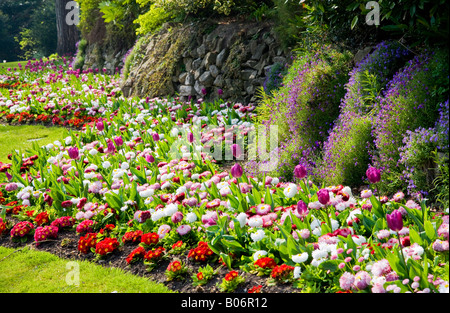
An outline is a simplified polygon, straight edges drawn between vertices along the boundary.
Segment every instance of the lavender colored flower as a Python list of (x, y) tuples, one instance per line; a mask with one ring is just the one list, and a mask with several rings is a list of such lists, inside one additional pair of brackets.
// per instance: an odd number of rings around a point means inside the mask
[(176, 230), (179, 235), (182, 236), (183, 236), (189, 233), (191, 230), (192, 229), (190, 225), (180, 225)]
[(355, 274), (355, 276), (354, 287), (358, 290), (363, 290), (367, 288), (370, 284), (371, 280), (371, 278), (370, 274), (365, 271), (360, 271)]
[(352, 288), (353, 284), (355, 281), (355, 276), (352, 274), (348, 272), (344, 272), (340, 278), (339, 280), (340, 286), (343, 290), (349, 290)]

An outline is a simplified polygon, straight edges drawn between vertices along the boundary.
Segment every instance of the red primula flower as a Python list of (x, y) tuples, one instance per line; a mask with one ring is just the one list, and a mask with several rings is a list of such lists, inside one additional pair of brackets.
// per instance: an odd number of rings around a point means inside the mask
[(289, 277), (293, 272), (295, 267), (284, 264), (283, 264), (279, 266), (278, 265), (273, 268), (271, 275), (271, 277), (277, 280), (283, 280), (289, 278)]
[(126, 261), (129, 265), (130, 264), (144, 258), (144, 257), (146, 253), (145, 249), (143, 247), (139, 246), (130, 253), (126, 259)]
[(156, 233), (146, 233), (141, 236), (141, 243), (142, 243), (148, 246), (157, 244), (159, 240), (159, 235)]
[(133, 231), (127, 232), (123, 235), (122, 240), (125, 244), (127, 242), (131, 242), (135, 243), (141, 240), (141, 237), (143, 233), (143, 231), (139, 230), (135, 230), (137, 231)]
[(162, 256), (165, 250), (166, 249), (162, 247), (158, 247), (149, 251), (144, 255), (144, 259), (147, 261), (151, 262), (155, 262), (159, 260)]
[(234, 270), (231, 271), (225, 275), (225, 279), (226, 281), (230, 281), (233, 280), (239, 276), (238, 272)]
[(34, 220), (37, 224), (39, 226), (43, 225), (44, 224), (48, 224), (49, 222), (49, 216), (47, 211), (46, 211), (39, 213), (35, 218)]
[(205, 261), (211, 256), (215, 253), (211, 250), (206, 242), (200, 241), (197, 247), (190, 250), (188, 254), (188, 258), (190, 258), (194, 260), (195, 261)]
[(254, 262), (254, 265), (258, 266), (263, 269), (271, 268), (272, 269), (277, 265), (273, 258), (267, 257), (262, 257), (264, 258), (259, 258), (258, 260)]
[(107, 254), (112, 253), (115, 249), (119, 247), (119, 243), (116, 238), (105, 238), (97, 243), (95, 249), (95, 253), (101, 256), (105, 256)]
[(88, 233), (84, 236), (80, 237), (78, 244), (78, 250), (82, 253), (87, 254), (90, 250), (91, 248), (95, 248), (97, 243), (97, 234), (95, 233)]

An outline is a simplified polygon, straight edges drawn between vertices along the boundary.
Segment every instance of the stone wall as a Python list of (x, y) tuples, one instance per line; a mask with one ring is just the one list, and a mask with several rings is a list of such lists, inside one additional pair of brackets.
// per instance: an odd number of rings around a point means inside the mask
[(125, 96), (137, 96), (141, 97), (172, 96), (177, 94), (184, 99), (191, 99), (205, 98), (210, 101), (220, 97), (226, 100), (247, 103), (255, 101), (255, 93), (258, 87), (263, 86), (272, 66), (277, 63), (284, 65), (289, 64), (291, 60), (290, 55), (281, 49), (271, 24), (267, 23), (231, 22), (201, 22), (184, 25), (167, 25), (157, 34), (148, 37), (140, 48), (138, 60), (130, 69), (128, 78), (123, 82), (122, 89)]
[(93, 69), (106, 69), (108, 74), (113, 74), (119, 70), (123, 67), (123, 58), (126, 53), (126, 49), (119, 50), (112, 47), (104, 47), (99, 43), (95, 43), (87, 46), (85, 56), (83, 67), (84, 70), (92, 68)]

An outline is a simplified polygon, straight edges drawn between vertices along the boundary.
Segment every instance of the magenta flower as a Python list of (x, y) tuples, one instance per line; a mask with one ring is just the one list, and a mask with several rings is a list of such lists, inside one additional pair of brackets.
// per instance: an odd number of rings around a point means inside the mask
[(391, 230), (398, 232), (399, 231), (403, 228), (403, 222), (401, 213), (397, 210), (395, 210), (390, 214), (386, 214), (386, 218), (388, 226)]
[(366, 172), (366, 175), (370, 183), (376, 183), (380, 181), (381, 179), (381, 174), (380, 170), (377, 169), (373, 167), (369, 167)]
[(239, 164), (240, 163), (236, 163), (231, 169), (231, 175), (235, 178), (239, 178), (241, 177), (243, 173), (243, 169), (242, 168)]
[(295, 177), (299, 179), (303, 179), (307, 175), (307, 171), (305, 167), (302, 165), (297, 165), (294, 169), (294, 173)]
[(115, 143), (118, 147), (122, 145), (123, 144), (123, 140), (121, 136), (117, 136), (113, 138)]
[(78, 159), (79, 157), (79, 149), (76, 147), (71, 147), (67, 149), (69, 157), (72, 159)]
[(241, 154), (242, 156), (242, 151), (241, 147), (237, 144), (233, 144), (231, 147), (233, 156), (236, 158), (240, 158)]
[(154, 141), (156, 142), (160, 140), (160, 137), (158, 133), (153, 133), (153, 135), (152, 136)]
[(63, 208), (67, 208), (73, 205), (72, 201), (68, 200), (64, 201), (61, 203), (61, 205)]
[(103, 131), (104, 129), (104, 124), (102, 120), (101, 119), (96, 123), (96, 127), (98, 131)]
[(154, 158), (151, 154), (147, 154), (146, 157), (146, 161), (150, 163), (152, 163), (156, 160)]
[(171, 217), (171, 221), (176, 224), (177, 223), (181, 222), (183, 218), (184, 217), (182, 212), (176, 211), (178, 212), (173, 213)]
[(318, 200), (322, 205), (326, 205), (329, 201), (330, 200), (329, 191), (326, 189), (321, 189), (317, 192)]
[(306, 204), (301, 200), (299, 200), (297, 204), (297, 210), (300, 215), (303, 216), (308, 214), (308, 208)]
[(115, 147), (113, 142), (111, 141), (110, 140), (107, 144), (107, 152), (111, 154), (115, 154)]
[(191, 132), (189, 132), (187, 138), (188, 136), (188, 139), (189, 143), (193, 143), (194, 139), (194, 134)]

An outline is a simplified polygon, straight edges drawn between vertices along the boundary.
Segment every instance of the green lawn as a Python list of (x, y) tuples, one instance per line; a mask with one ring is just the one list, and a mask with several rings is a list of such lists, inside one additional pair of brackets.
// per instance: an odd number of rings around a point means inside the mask
[(1, 59), (0, 62), (0, 73), (4, 70), (6, 71), (7, 68), (13, 68), (11, 69), (17, 68), (18, 70), (18, 64), (21, 63), (23, 67), (24, 66), (26, 65), (27, 61), (23, 61), (11, 62), (3, 63)]
[(14, 149), (19, 150), (22, 154), (27, 149), (32, 147), (34, 141), (40, 146), (42, 146), (53, 142), (56, 140), (62, 140), (65, 128), (55, 127), (47, 127), (40, 125), (35, 126), (29, 125), (12, 126), (0, 124), (0, 162), (11, 162), (7, 159), (7, 155), (11, 153)]
[(135, 276), (120, 269), (103, 267), (86, 261), (73, 261), (61, 259), (54, 255), (46, 252), (32, 250), (27, 247), (21, 250), (16, 250), (0, 246), (0, 293), (109, 293), (113, 292), (126, 293), (166, 293), (173, 292), (163, 285), (142, 277)]

